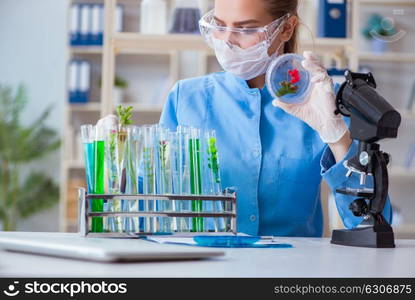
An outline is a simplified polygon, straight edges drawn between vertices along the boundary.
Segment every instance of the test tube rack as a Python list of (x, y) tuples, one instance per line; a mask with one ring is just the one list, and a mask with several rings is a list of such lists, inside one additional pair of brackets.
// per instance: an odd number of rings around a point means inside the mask
[[(189, 195), (163, 194), (154, 194), (150, 195), (144, 194), (87, 194), (85, 188), (78, 188), (79, 202), (79, 231), (81, 236), (88, 237), (128, 238), (131, 238), (150, 235), (160, 235), (160, 233), (148, 232), (91, 232), (89, 224), (93, 217), (143, 217), (148, 218), (153, 217), (176, 218), (191, 218), (195, 217), (212, 218), (230, 218), (230, 229), (226, 232), (172, 232), (168, 235), (180, 236), (207, 235), (212, 235), (237, 234), (237, 219), (236, 192), (228, 188), (224, 190), (222, 195)], [(159, 200), (176, 201), (222, 201), (229, 208), (221, 212), (208, 212), (154, 211), (142, 211), (92, 212), (90, 202), (92, 199), (115, 200), (133, 201), (140, 200), (146, 200), (155, 201)]]

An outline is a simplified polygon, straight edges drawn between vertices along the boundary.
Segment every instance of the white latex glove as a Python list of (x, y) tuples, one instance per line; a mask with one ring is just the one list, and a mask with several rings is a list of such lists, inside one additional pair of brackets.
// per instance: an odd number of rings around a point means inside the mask
[(111, 115), (108, 115), (98, 121), (96, 126), (102, 127), (102, 128), (106, 129), (115, 127), (118, 128), (118, 117), (114, 115), (110, 114)]
[(336, 110), (335, 97), (332, 80), (325, 69), (321, 64), (317, 57), (310, 51), (305, 51), (303, 55), (304, 59), (302, 62), (302, 66), (311, 73), (312, 90), (307, 99), (303, 103), (287, 104), (277, 100), (273, 100), (273, 105), (282, 109), (288, 113), (295, 116), (303, 121), (318, 132), (323, 142), (328, 143), (334, 143), (340, 140), (349, 129), (340, 115), (335, 115), (334, 112)]
[(114, 115), (108, 115), (99, 120), (96, 125), (97, 131), (96, 129), (97, 134), (97, 138), (102, 139), (104, 138), (105, 134), (105, 132), (109, 129), (114, 128), (118, 129), (118, 125), (119, 121), (118, 122), (118, 117)]

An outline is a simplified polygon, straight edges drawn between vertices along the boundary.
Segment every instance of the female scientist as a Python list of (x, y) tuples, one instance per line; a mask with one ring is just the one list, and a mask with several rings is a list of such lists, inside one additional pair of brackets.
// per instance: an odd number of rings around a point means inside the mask
[[(298, 17), (297, 10), (298, 0), (216, 0), (214, 10), (206, 14), (200, 21), (201, 32), (207, 42), (214, 50), (218, 61), (225, 71), (180, 81), (175, 85), (168, 98), (159, 123), (173, 130), (180, 125), (216, 130), (221, 166), (222, 187), (236, 187), (238, 196), (238, 231), (254, 235), (303, 236), (322, 236), (323, 218), (320, 196), (320, 184), (323, 177), (333, 191), (342, 187), (359, 187), (357, 174), (348, 178), (343, 163), (356, 152), (356, 144), (352, 142), (348, 128), (343, 119), (335, 114), (335, 98), (332, 81), (315, 56), (309, 52), (304, 53), (303, 67), (312, 74), (313, 88), (308, 100), (299, 104), (285, 104), (273, 99), (265, 86), (265, 73), (272, 59), (282, 54), (296, 52)], [(354, 228), (363, 221), (362, 217), (355, 217), (348, 208), (354, 197), (334, 193), (338, 210), (346, 228)], [(391, 223), (392, 211), (389, 200), (384, 209), (384, 218)]]

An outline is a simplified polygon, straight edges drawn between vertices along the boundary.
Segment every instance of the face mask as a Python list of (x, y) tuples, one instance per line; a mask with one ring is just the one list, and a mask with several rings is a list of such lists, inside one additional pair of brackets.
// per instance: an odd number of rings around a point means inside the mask
[[(269, 36), (266, 40), (260, 42), (255, 45), (245, 49), (243, 49), (224, 40), (215, 38), (214, 36), (210, 35), (210, 40), (208, 37), (208, 42), (214, 50), (218, 61), (224, 70), (233, 74), (245, 80), (249, 80), (258, 76), (265, 74), (268, 67), (272, 60), (279, 55), (278, 53), (280, 48), (284, 45), (284, 41), (280, 44), (276, 52), (270, 56), (268, 54), (268, 50), (274, 40), (280, 32), (285, 22), (289, 15), (287, 15), (281, 18), (282, 20)], [(277, 20), (273, 22), (279, 22)]]
[(233, 74), (245, 80), (249, 80), (258, 76), (265, 74), (268, 67), (272, 60), (276, 57), (278, 57), (278, 51), (283, 44), (281, 43), (277, 51), (269, 57), (268, 53), (269, 43), (266, 41), (261, 42), (256, 45), (246, 49), (243, 49), (222, 40), (213, 38), (212, 40), (216, 56), (220, 65), (224, 70)]

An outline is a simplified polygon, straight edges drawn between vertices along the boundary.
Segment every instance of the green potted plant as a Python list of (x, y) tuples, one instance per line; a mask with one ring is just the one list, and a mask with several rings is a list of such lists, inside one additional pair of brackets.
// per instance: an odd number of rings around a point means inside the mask
[(392, 19), (384, 17), (378, 14), (372, 14), (370, 18), (368, 19), (366, 27), (361, 31), (364, 37), (371, 42), (371, 50), (375, 52), (382, 53), (387, 50), (387, 46), (391, 37), (397, 33)]
[(18, 220), (28, 217), (55, 204), (58, 200), (59, 194), (59, 188), (51, 178), (40, 172), (27, 170), (27, 165), (58, 149), (60, 142), (57, 132), (51, 128), (47, 127), (45, 123), (50, 113), (50, 108), (43, 112), (40, 117), (30, 124), (24, 126), (21, 121), (21, 115), (27, 103), (26, 89), (21, 84), (14, 93), (11, 87), (0, 85), (0, 218), (4, 231), (11, 231), (16, 230)]
[[(114, 81), (113, 96), (113, 104), (116, 105), (120, 104), (122, 103), (125, 96), (125, 92), (128, 87), (128, 83), (125, 79), (118, 75), (115, 75)], [(99, 81), (99, 87), (101, 87), (102, 83), (101, 78)]]

